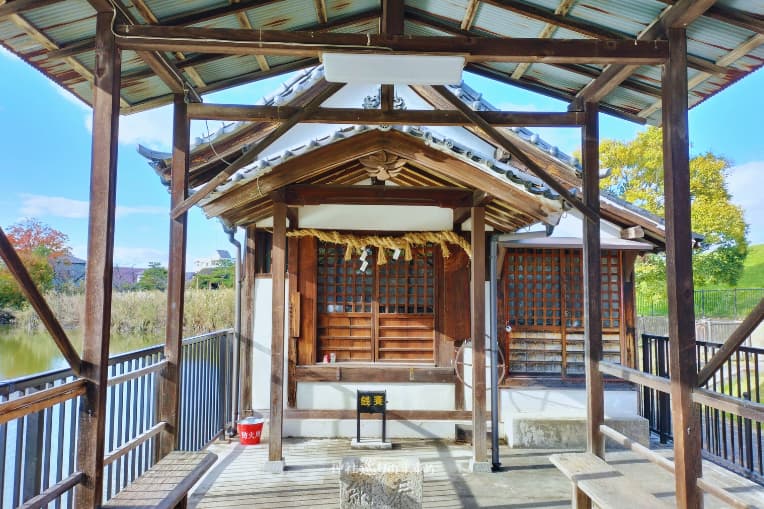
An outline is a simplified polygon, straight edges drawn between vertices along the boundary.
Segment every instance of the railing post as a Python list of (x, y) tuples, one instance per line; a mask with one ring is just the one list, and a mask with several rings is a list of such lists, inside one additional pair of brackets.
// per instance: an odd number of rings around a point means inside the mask
[[(26, 416), (25, 437), (24, 441), (25, 446), (23, 451), (16, 451), (16, 454), (23, 454), (24, 458), (23, 475), (23, 484), (22, 501), (26, 501), (40, 493), (41, 487), (42, 458), (43, 450), (43, 425), (42, 412), (35, 412)], [(4, 456), (0, 461), (5, 461)]]

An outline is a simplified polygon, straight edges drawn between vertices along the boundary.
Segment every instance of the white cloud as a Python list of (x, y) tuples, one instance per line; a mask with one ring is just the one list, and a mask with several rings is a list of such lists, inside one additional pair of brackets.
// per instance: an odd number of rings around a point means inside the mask
[(764, 161), (753, 161), (732, 168), (729, 172), (727, 179), (728, 186), (733, 202), (743, 208), (746, 222), (749, 226), (749, 241), (753, 244), (759, 244), (764, 243), (764, 202), (761, 198), (761, 181), (764, 176)]
[[(77, 200), (63, 197), (28, 194), (21, 194), (22, 205), (20, 211), (23, 217), (59, 217), (73, 219), (83, 219), (88, 217), (89, 209), (89, 202), (84, 200)], [(132, 215), (148, 215), (167, 214), (167, 208), (158, 206), (123, 206), (117, 205), (116, 214), (117, 218)]]
[(67, 89), (58, 84), (51, 81), (47, 83), (55, 90), (58, 95), (71, 104), (75, 105), (80, 109), (88, 113), (85, 118), (89, 118), (92, 124), (91, 108), (85, 103), (77, 96)]

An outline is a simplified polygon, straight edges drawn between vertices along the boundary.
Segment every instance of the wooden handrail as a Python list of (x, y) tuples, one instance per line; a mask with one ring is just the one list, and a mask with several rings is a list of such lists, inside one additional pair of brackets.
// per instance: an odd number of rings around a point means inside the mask
[(43, 508), (60, 496), (73, 488), (84, 480), (84, 474), (78, 471), (63, 479), (34, 497), (30, 499), (20, 506), (19, 509), (34, 509)]
[(764, 404), (759, 403), (719, 393), (703, 388), (696, 388), (693, 392), (693, 402), (700, 404), (705, 405), (746, 418), (758, 421), (764, 422)]
[(600, 361), (598, 364), (601, 373), (617, 377), (630, 382), (649, 387), (662, 392), (669, 393), (670, 391), (671, 383), (669, 379), (661, 377), (630, 368), (608, 361)]
[(54, 405), (77, 397), (85, 394), (85, 380), (80, 379), (46, 389), (4, 402), (0, 404), (0, 425), (10, 421), (50, 407)]
[(107, 466), (128, 453), (145, 442), (157, 435), (169, 425), (166, 422), (162, 421), (153, 426), (145, 432), (106, 455), (104, 459), (104, 466)]
[(764, 319), (764, 298), (762, 298), (758, 304), (732, 333), (721, 347), (704, 366), (698, 375), (698, 386), (702, 387), (711, 379), (716, 371), (723, 366), (735, 351), (753, 332)]
[[(675, 473), (675, 467), (674, 462), (650, 449), (632, 440), (619, 432), (604, 424), (599, 427), (600, 432), (620, 445), (628, 449), (651, 462), (673, 474)], [(749, 509), (749, 505), (715, 484), (708, 481), (701, 477), (697, 479), (697, 484), (700, 489), (739, 509)]]
[(111, 386), (123, 383), (130, 380), (161, 370), (168, 362), (166, 359), (149, 366), (108, 379), (107, 386)]

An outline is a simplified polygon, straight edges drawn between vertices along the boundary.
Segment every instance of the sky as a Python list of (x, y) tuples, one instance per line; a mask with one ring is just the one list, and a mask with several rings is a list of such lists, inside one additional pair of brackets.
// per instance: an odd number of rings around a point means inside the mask
[[(92, 111), (85, 104), (4, 49), (0, 48), (0, 172), (3, 197), (0, 203), (0, 226), (5, 228), (25, 218), (36, 218), (68, 235), (73, 254), (86, 259)], [(114, 261), (118, 266), (145, 267), (151, 262), (167, 263), (169, 238), (169, 194), (145, 159), (136, 152), (138, 144), (169, 152), (172, 135), (172, 112), (169, 106), (120, 118), (120, 124)], [(734, 202), (744, 209), (751, 244), (764, 243), (764, 201), (760, 197), (760, 180), (764, 175), (764, 147), (761, 118), (764, 111), (764, 72), (759, 71), (728, 88), (690, 111), (690, 138), (692, 155), (710, 151), (731, 161), (727, 183)], [(463, 79), (495, 106), (505, 110), (564, 111), (567, 105), (559, 101), (466, 73)], [(216, 249), (233, 250), (218, 220), (205, 218), (198, 207), (194, 207), (189, 214), (187, 270), (193, 270), (194, 260), (211, 257)], [(281, 76), (204, 97), (206, 102), (254, 104), (263, 96), (271, 94), (289, 76)], [(633, 139), (643, 127), (602, 113), (600, 128), (601, 137), (626, 141)], [(542, 138), (569, 153), (579, 148), (580, 132), (577, 128), (536, 129)], [(219, 129), (222, 123), (193, 121), (191, 139)]]

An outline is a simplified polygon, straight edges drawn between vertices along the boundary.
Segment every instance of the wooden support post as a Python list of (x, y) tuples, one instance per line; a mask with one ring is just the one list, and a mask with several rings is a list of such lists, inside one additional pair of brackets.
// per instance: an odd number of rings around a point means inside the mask
[(595, 218), (584, 217), (583, 234), (584, 311), (585, 363), (587, 402), (587, 451), (604, 458), (604, 444), (599, 429), (600, 425), (604, 423), (604, 398), (602, 376), (599, 370), (599, 363), (602, 358), (601, 286), (602, 282), (601, 265), (599, 204), (599, 142), (598, 105), (594, 103), (585, 103), (585, 124), (582, 131), (583, 187), (583, 203), (597, 214)]
[[(300, 238), (293, 237), (288, 239), (288, 246), (287, 253), (288, 259), (287, 268), (289, 277), (288, 282), (289, 291), (287, 295), (289, 296), (288, 321), (289, 325), (288, 330), (288, 375), (287, 405), (290, 409), (296, 407), (297, 390), (296, 369), (298, 357), (298, 342), (301, 312), (301, 296), (299, 292), (300, 268)], [(289, 229), (294, 230), (299, 228), (297, 209), (288, 208), (287, 213), (289, 221)]]
[(245, 229), (246, 234), (244, 254), (244, 266), (242, 286), (241, 318), (240, 381), (240, 399), (239, 407), (241, 416), (252, 416), (252, 394), (253, 358), (254, 326), (254, 300), (256, 265), (256, 254), (257, 250), (256, 237), (257, 231), (255, 225), (250, 225)]
[(636, 319), (635, 271), (635, 261), (638, 253), (627, 251), (621, 252), (621, 267), (622, 297), (620, 331), (621, 337), (621, 364), (631, 368), (638, 369), (637, 356)]
[[(169, 423), (159, 435), (158, 460), (176, 449), (179, 438), (179, 413), (186, 410), (180, 408), (183, 325), (187, 233), (187, 213), (175, 217), (170, 217), (170, 232), (167, 301), (167, 318), (164, 351), (166, 363), (159, 376), (159, 420)], [(174, 97), (173, 137), (171, 188), (171, 209), (186, 198), (188, 187), (190, 123), (183, 95), (177, 93)]]
[[(485, 209), (481, 207), (471, 207), (472, 228), (471, 237), (472, 250), (471, 271), (471, 297), (472, 377), (472, 411), (473, 445), (472, 464), (487, 464), (486, 421), (487, 416), (486, 405), (485, 318), (485, 284), (486, 280), (485, 265)], [(481, 467), (473, 467), (477, 470)]]
[(701, 508), (703, 504), (702, 492), (697, 485), (697, 480), (702, 474), (699, 408), (692, 402), (692, 391), (697, 385), (693, 288), (689, 166), (687, 75), (686, 67), (687, 45), (685, 29), (671, 28), (668, 32), (670, 57), (664, 66), (662, 79), (663, 103), (663, 143), (666, 231), (666, 254), (669, 321), (669, 360), (671, 383), (671, 403), (676, 471), (676, 500), (678, 508)]
[(109, 350), (114, 232), (118, 139), (118, 125), (121, 60), (111, 28), (112, 15), (108, 12), (99, 12), (96, 16), (96, 40), (95, 47), (96, 61), (94, 74), (92, 147), (86, 289), (81, 376), (86, 382), (86, 391), (78, 410), (77, 470), (84, 473), (83, 482), (76, 487), (75, 506), (81, 509), (100, 507), (102, 501), (106, 411), (107, 367)]
[(271, 262), (272, 282), (272, 321), (271, 366), (271, 383), (269, 445), (269, 462), (282, 462), (283, 401), (284, 385), (284, 346), (285, 304), (286, 222), (287, 207), (284, 202), (274, 200), (273, 211), (273, 236)]

